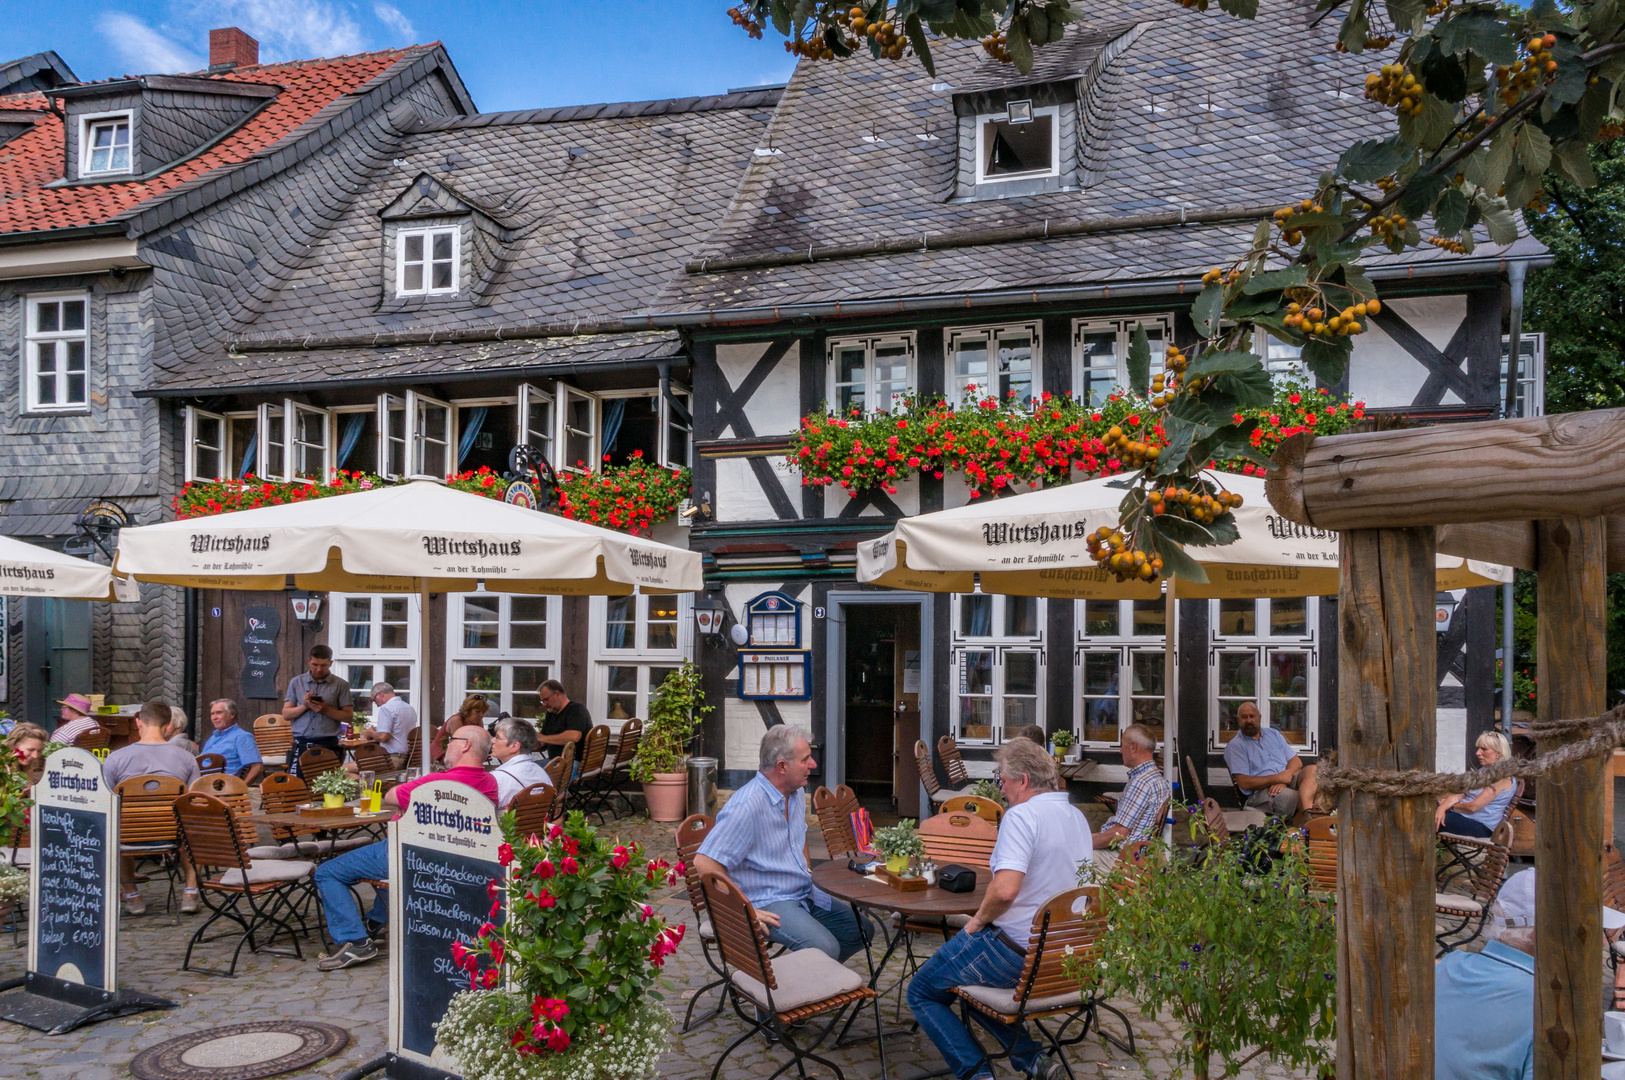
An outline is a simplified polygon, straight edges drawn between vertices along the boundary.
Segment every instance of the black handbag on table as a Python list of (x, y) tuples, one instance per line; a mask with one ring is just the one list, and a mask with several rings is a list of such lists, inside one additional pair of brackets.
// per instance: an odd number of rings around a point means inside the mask
[(938, 886), (949, 892), (962, 893), (974, 891), (976, 884), (976, 873), (974, 869), (956, 864), (947, 864), (938, 869)]

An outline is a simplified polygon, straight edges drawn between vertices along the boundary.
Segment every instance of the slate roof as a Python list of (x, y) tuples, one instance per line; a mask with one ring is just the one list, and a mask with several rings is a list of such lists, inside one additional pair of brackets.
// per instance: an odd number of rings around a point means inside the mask
[(13, 95), (78, 82), (77, 77), (55, 51), (48, 50), (13, 60), (0, 62), (0, 96)]
[(246, 67), (218, 74), (197, 73), (197, 77), (227, 81), (276, 84), (282, 90), (270, 104), (217, 144), (150, 179), (48, 187), (51, 181), (62, 179), (63, 129), (61, 118), (50, 112), (45, 94), (34, 93), (0, 97), (0, 109), (25, 110), (40, 114), (32, 128), (0, 147), (0, 235), (90, 226), (125, 221), (201, 181), (244, 166), (273, 152), (342, 111), (349, 99), (392, 77), (399, 68), (440, 47), (427, 45), (333, 58)]
[[(934, 43), (936, 79), (911, 64), (800, 62), (762, 145), (777, 153), (756, 156), (726, 216), (700, 246), (691, 271), (708, 262), (799, 259), (796, 264), (675, 273), (649, 312), (660, 315), (1085, 283), (1188, 279), (1231, 257), (1251, 233), (1253, 221), (1151, 228), (933, 250), (932, 236), (1089, 223), (1107, 229), (1128, 216), (1272, 207), (1302, 197), (1347, 141), (1389, 135), (1391, 120), (1363, 95), (1363, 76), (1381, 60), (1334, 53), (1336, 18), (1312, 28), (1315, 5), (1301, 0), (1263, 0), (1256, 22), (1139, 0), (1098, 0), (1062, 43), (1038, 51), (1039, 70), (1027, 79), (988, 58), (978, 43)], [(976, 201), (954, 199), (958, 148), (954, 95), (995, 85), (1080, 78), (1079, 190)], [(800, 261), (800, 252), (880, 241), (909, 244), (910, 252)], [(1444, 263), (1455, 257), (1428, 247), (1403, 257), (1407, 264)], [(1522, 239), (1513, 255), (1540, 254), (1539, 243)], [(1483, 244), (1479, 258), (1506, 253)]]

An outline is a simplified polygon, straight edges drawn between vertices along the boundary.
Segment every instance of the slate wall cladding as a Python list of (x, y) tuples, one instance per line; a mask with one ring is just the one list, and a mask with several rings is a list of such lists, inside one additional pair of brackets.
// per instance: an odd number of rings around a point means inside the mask
[(232, 95), (181, 93), (170, 91), (149, 91), (142, 100), (139, 111), (141, 171), (157, 168), (193, 152), (260, 108), (265, 99)]

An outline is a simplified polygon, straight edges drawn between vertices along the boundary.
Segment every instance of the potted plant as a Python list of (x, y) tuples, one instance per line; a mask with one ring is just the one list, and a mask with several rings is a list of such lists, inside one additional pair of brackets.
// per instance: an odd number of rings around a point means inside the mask
[(343, 805), (348, 801), (358, 798), (360, 790), (359, 781), (341, 769), (333, 769), (318, 776), (311, 784), (311, 790), (323, 796), (324, 807), (335, 808)]
[(1058, 762), (1063, 759), (1074, 742), (1073, 734), (1068, 730), (1063, 729), (1055, 731), (1051, 737), (1053, 755)]
[(687, 748), (699, 719), (713, 709), (703, 704), (700, 670), (692, 663), (687, 663), (666, 676), (651, 696), (649, 711), (638, 750), (628, 771), (632, 779), (642, 784), (651, 819), (658, 822), (682, 821), (686, 813), (686, 765)]
[[(469, 1080), (628, 1080), (651, 1077), (666, 1046), (673, 1016), (659, 989), (673, 990), (661, 968), (680, 943), (686, 927), (669, 923), (651, 907), (657, 893), (681, 882), (680, 868), (597, 832), (574, 810), (563, 825), (555, 824), (539, 837), (518, 832), (512, 812), (501, 817), (506, 842), (498, 851), (509, 878), (506, 920), (502, 928), (487, 922), (472, 945), (452, 944), (452, 962), (469, 977), (469, 989), (453, 998), (435, 1033), (439, 1047), (455, 1060), (456, 1072)], [(502, 881), (490, 882), (495, 917)]]
[(909, 866), (910, 859), (925, 854), (923, 840), (915, 830), (915, 820), (904, 818), (895, 825), (876, 830), (872, 843), (874, 850), (886, 857), (886, 870), (895, 875), (904, 876)]
[(977, 779), (972, 786), (971, 793), (974, 797), (985, 799), (993, 802), (1001, 808), (1008, 808), (1008, 803), (999, 784), (990, 779)]
[[(30, 780), (18, 759), (0, 763), (0, 841), (9, 847), (19, 842), (19, 837), (26, 841), (32, 804)], [(4, 922), (10, 915), (16, 904), (26, 901), (29, 883), (28, 873), (24, 870), (0, 863), (0, 922)]]

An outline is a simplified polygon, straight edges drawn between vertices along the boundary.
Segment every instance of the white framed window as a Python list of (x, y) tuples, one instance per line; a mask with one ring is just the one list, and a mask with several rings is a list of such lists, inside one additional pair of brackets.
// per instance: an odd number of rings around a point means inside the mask
[(285, 414), (291, 419), (290, 444), (290, 479), (324, 484), (328, 478), (328, 463), (332, 460), (331, 443), (331, 418), (326, 410), (289, 402)]
[(227, 447), (226, 451), (227, 479), (243, 479), (253, 474), (258, 451), (258, 411), (226, 412)]
[(379, 411), (376, 405), (338, 408), (331, 409), (332, 457), (332, 470), (374, 474), (380, 473), (378, 453), (380, 441)]
[(329, 593), (329, 620), (335, 625), (330, 637), (335, 669), (350, 683), (359, 709), (368, 702), (372, 684), (387, 681), (398, 695), (415, 706), (414, 690), (417, 680), (421, 625), (419, 597), (409, 594), (347, 594)]
[(549, 464), (557, 468), (559, 463), (555, 456), (555, 412), (553, 396), (528, 384), (522, 384), (519, 389), (519, 441), (540, 451)]
[(1318, 641), (1319, 597), (1295, 598), (1210, 600), (1209, 650), (1209, 751), (1219, 752), (1238, 731), (1237, 713), (1242, 703), (1251, 702), (1260, 709), (1262, 725), (1278, 729), (1291, 745), (1310, 753), (1318, 753)]
[(81, 177), (114, 175), (128, 173), (132, 170), (131, 117), (130, 112), (120, 112), (81, 117), (79, 173)]
[[(1532, 333), (1520, 332), (1516, 395), (1512, 415), (1518, 417), (1544, 416), (1544, 360), (1546, 336), (1543, 332)], [(1510, 337), (1503, 336), (1499, 386), (1501, 403), (1505, 403), (1507, 386)]]
[(661, 397), (658, 388), (603, 392), (597, 395), (599, 403), (601, 462), (623, 466), (635, 458), (668, 467), (686, 466), (689, 462), (692, 422), (689, 410), (690, 393), (686, 387), (674, 386), (671, 392), (673, 400)]
[(408, 475), (413, 478), (446, 479), (452, 468), (452, 438), (453, 426), (452, 407), (450, 403), (408, 391), (404, 409), (407, 422)]
[(1163, 599), (1126, 601), (1110, 600), (1075, 600), (1076, 647), (1074, 656), (1076, 736), (1085, 744), (1102, 748), (1117, 746), (1122, 728), (1134, 723), (1144, 724), (1160, 740), (1164, 733), (1165, 701), (1165, 603)]
[(1263, 360), (1266, 369), (1272, 378), (1292, 377), (1297, 378), (1304, 377), (1305, 371), (1301, 358), (1303, 346), (1287, 343), (1260, 329), (1257, 333), (1254, 346)]
[(634, 718), (648, 718), (650, 697), (667, 676), (678, 670), (679, 664), (659, 664), (605, 663), (596, 666), (592, 710), (594, 717), (600, 717), (616, 734), (625, 721)]
[(460, 226), (452, 225), (397, 230), (396, 239), (396, 293), (401, 296), (455, 293), (459, 287), (460, 265)]
[(1172, 314), (1157, 314), (1123, 319), (1073, 320), (1073, 398), (1079, 402), (1094, 406), (1103, 405), (1114, 388), (1127, 387), (1129, 382), (1127, 364), (1131, 338), (1137, 327), (1144, 326), (1149, 341), (1151, 357), (1150, 375), (1163, 371), (1164, 344), (1173, 340)]
[(391, 479), (397, 479), (407, 474), (409, 427), (406, 400), (399, 396), (384, 394), (377, 398), (378, 428), (377, 456), (380, 476)]
[(25, 302), (24, 373), (26, 409), (33, 412), (86, 410), (88, 401), (88, 294), (81, 292), (29, 296)]
[(187, 448), (184, 481), (217, 481), (229, 478), (228, 451), (230, 435), (229, 422), (225, 416), (188, 406), (185, 411), (185, 435)]
[(951, 650), (954, 678), (950, 708), (956, 739), (972, 744), (993, 745), (1003, 741), (1007, 732), (1029, 724), (1042, 724), (1044, 649), (1045, 599), (977, 593), (953, 596)]
[(574, 471), (594, 471), (601, 463), (600, 415), (600, 401), (598, 396), (560, 382), (558, 386), (560, 402), (558, 421), (559, 427), (556, 444), (562, 451), (559, 461), (555, 463), (555, 469)]
[(517, 412), (517, 397), (494, 397), (475, 399), (454, 399), (451, 403), (453, 407), (455, 453), (452, 459), (451, 473), (456, 474), (484, 467), (499, 475), (508, 468), (509, 452), (518, 441)]
[(259, 408), (256, 440), (255, 475), (268, 480), (286, 480), (288, 476), (288, 445), (287, 402), (261, 404)]
[(672, 382), (668, 384), (668, 396), (660, 399), (660, 424), (661, 440), (659, 458), (660, 464), (673, 468), (688, 467), (692, 462), (693, 419), (692, 414), (692, 392), (688, 387)]
[(450, 610), (453, 623), (449, 645), (453, 668), (447, 707), (454, 710), (469, 694), (483, 694), (492, 704), (491, 717), (504, 710), (513, 715), (534, 719), (541, 717), (540, 685), (557, 674), (560, 652), (559, 641), (562, 604), (558, 596), (517, 595), (476, 592), (453, 595)]
[(891, 411), (900, 407), (903, 399), (915, 391), (915, 335), (909, 334), (833, 340), (829, 343), (829, 400), (836, 412), (863, 411)]
[(1031, 101), (1013, 101), (1004, 111), (977, 115), (976, 121), (976, 184), (987, 184), (1059, 176), (1060, 148), (1060, 106), (1033, 107)]
[(1024, 406), (1029, 405), (1034, 395), (1035, 379), (1041, 354), (1041, 328), (1038, 322), (1009, 326), (950, 329), (948, 336), (947, 358), (951, 400), (958, 403), (973, 385), (980, 397), (992, 396), (1002, 402), (1012, 397)]
[(617, 731), (619, 722), (635, 717), (647, 718), (649, 695), (667, 676), (693, 655), (693, 625), (692, 598), (689, 594), (641, 593), (622, 597), (592, 597), (590, 622), (592, 671), (589, 710)]

